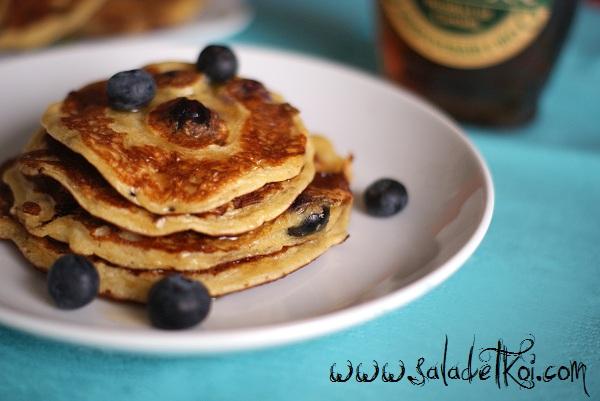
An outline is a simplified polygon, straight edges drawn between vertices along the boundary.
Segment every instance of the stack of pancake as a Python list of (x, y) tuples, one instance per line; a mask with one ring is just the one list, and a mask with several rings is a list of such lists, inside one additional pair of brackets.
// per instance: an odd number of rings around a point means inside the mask
[(100, 36), (127, 33), (137, 33), (153, 29), (168, 27), (186, 22), (196, 17), (204, 5), (204, 0), (0, 0), (0, 49), (21, 49), (38, 47), (50, 44), (66, 37), (79, 36)]
[[(332, 246), (345, 240), (352, 201), (349, 183), (350, 159), (338, 156), (326, 138), (308, 135), (295, 108), (254, 80), (234, 78), (220, 85), (213, 85), (191, 64), (170, 62), (145, 66), (157, 84), (156, 95), (150, 104), (135, 112), (114, 110), (109, 107), (105, 81), (93, 83), (68, 94), (65, 100), (50, 106), (41, 119), (42, 128), (32, 137), (21, 155), (3, 166), (0, 209), (0, 237), (12, 240), (32, 264), (46, 271), (61, 254), (70, 253), (86, 255), (100, 273), (100, 293), (111, 298), (144, 302), (152, 284), (174, 271), (204, 283), (213, 297), (234, 292), (278, 279), (309, 263)], [(198, 113), (204, 105), (210, 112), (199, 121)]]

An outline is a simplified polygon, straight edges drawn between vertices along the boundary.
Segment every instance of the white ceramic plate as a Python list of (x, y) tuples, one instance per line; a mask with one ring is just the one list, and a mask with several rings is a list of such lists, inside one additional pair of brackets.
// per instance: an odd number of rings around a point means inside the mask
[[(144, 307), (99, 300), (79, 310), (67, 313), (53, 307), (46, 296), (44, 277), (29, 267), (8, 242), (0, 244), (2, 263), (0, 286), (0, 321), (7, 325), (40, 335), (70, 342), (130, 351), (180, 353), (208, 353), (276, 345), (322, 335), (371, 319), (415, 299), (446, 279), (462, 265), (480, 243), (490, 223), (493, 207), (493, 188), (489, 171), (478, 152), (455, 124), (423, 101), (389, 84), (343, 66), (298, 55), (254, 48), (236, 48), (241, 64), (241, 74), (263, 81), (269, 88), (284, 94), (290, 102), (299, 108), (309, 130), (330, 136), (340, 152), (355, 154), (353, 189), (358, 196), (350, 227), (350, 238), (305, 268), (279, 281), (218, 299), (208, 319), (200, 327), (175, 333), (152, 329), (147, 323)], [(153, 61), (168, 59), (194, 60), (199, 50), (153, 42), (150, 52), (148, 45), (79, 47), (23, 57), (0, 64), (1, 87), (0, 102), (0, 157), (4, 159), (15, 154), (37, 126), (37, 121), (49, 102), (61, 99), (68, 91), (88, 82)], [(410, 199), (407, 208), (395, 217), (384, 219), (368, 217), (361, 209), (360, 194), (369, 183), (383, 176), (399, 179), (408, 187)]]

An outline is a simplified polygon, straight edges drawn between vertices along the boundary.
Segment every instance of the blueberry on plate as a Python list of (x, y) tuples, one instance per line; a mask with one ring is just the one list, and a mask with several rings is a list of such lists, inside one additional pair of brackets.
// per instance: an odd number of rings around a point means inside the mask
[(110, 107), (117, 110), (124, 111), (135, 111), (151, 102), (156, 93), (156, 84), (152, 75), (145, 71), (140, 69), (123, 71), (114, 75), (108, 80), (107, 87), (107, 94)]
[(396, 180), (388, 178), (384, 178), (376, 181), (369, 186), (364, 193), (364, 200), (367, 212), (372, 216), (383, 217), (391, 216), (399, 212), (405, 207), (408, 202), (408, 194), (404, 185)]
[(221, 83), (233, 78), (236, 74), (238, 66), (237, 58), (233, 52), (229, 47), (218, 45), (209, 45), (203, 49), (198, 58), (196, 65), (198, 70), (206, 75), (212, 82)]
[(98, 294), (100, 280), (98, 272), (92, 263), (87, 259), (81, 255), (67, 254), (57, 259), (50, 268), (47, 277), (47, 285), (49, 294), (54, 301), (57, 307), (61, 309), (75, 309), (84, 306), (93, 300)]
[(317, 232), (322, 230), (327, 224), (329, 220), (330, 214), (330, 209), (328, 206), (324, 206), (321, 212), (316, 213), (312, 213), (306, 217), (300, 225), (288, 228), (288, 235), (295, 237), (303, 237)]
[(206, 318), (211, 308), (212, 300), (206, 287), (199, 282), (190, 280), (179, 274), (174, 274), (166, 277), (154, 284), (149, 293), (148, 300), (148, 308), (149, 318), (153, 326), (163, 329), (173, 330), (189, 328), (199, 323)]

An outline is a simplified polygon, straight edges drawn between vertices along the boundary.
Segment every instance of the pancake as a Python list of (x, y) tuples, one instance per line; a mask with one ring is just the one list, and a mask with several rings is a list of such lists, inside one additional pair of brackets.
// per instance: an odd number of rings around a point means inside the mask
[(5, 15), (6, 15), (6, 9), (8, 8), (9, 0), (0, 0), (0, 29), (1, 29)]
[[(222, 237), (212, 237), (188, 231), (159, 237), (148, 237), (134, 234), (91, 216), (81, 208), (59, 184), (47, 177), (25, 178), (14, 165), (3, 174), (4, 181), (11, 188), (14, 199), (14, 204), (11, 211), (31, 234), (42, 237), (47, 236), (58, 241), (67, 243), (70, 249), (78, 254), (98, 256), (114, 264), (134, 269), (171, 269), (180, 271), (208, 269), (217, 265), (259, 255), (271, 254), (326, 235), (330, 227), (334, 226), (353, 199), (346, 179), (341, 173), (335, 174), (317, 173), (314, 180), (285, 213), (254, 230), (238, 236)], [(292, 234), (293, 229), (301, 226), (311, 214), (326, 214), (329, 220), (316, 232), (305, 235)], [(40, 216), (51, 217), (40, 225)], [(47, 201), (43, 203), (37, 201), (45, 197)], [(50, 204), (52, 212), (45, 210)]]
[[(279, 279), (308, 264), (333, 246), (342, 242), (347, 238), (346, 228), (350, 212), (350, 206), (346, 206), (343, 215), (333, 228), (322, 238), (305, 242), (301, 245), (287, 248), (275, 254), (242, 260), (222, 265), (206, 271), (198, 272), (185, 272), (184, 275), (190, 279), (200, 281), (206, 286), (212, 296), (220, 296), (253, 287)], [(93, 256), (90, 260), (98, 270), (100, 278), (100, 295), (108, 298), (145, 303), (150, 289), (154, 283), (172, 273), (168, 270), (133, 270), (117, 266)], [(47, 271), (54, 261), (63, 254), (71, 252), (64, 243), (30, 235), (27, 230), (8, 214), (6, 210), (0, 216), (0, 238), (8, 239), (14, 242), (22, 253), (34, 266), (43, 271)]]
[[(272, 254), (252, 257), (221, 264), (202, 271), (184, 271), (182, 274), (191, 279), (201, 281), (213, 296), (219, 296), (253, 287), (276, 280), (289, 274), (314, 260), (332, 246), (344, 241), (347, 236), (347, 227), (352, 204), (352, 197), (343, 203), (340, 215), (335, 221), (328, 224), (327, 229), (320, 232), (307, 241), (295, 246), (286, 247)], [(9, 213), (14, 200), (11, 191), (6, 184), (0, 183), (0, 238), (8, 239), (15, 243), (27, 260), (40, 270), (46, 271), (59, 256), (73, 252), (67, 244), (45, 237), (34, 236)], [(100, 276), (100, 295), (113, 299), (141, 302), (146, 302), (148, 291), (155, 282), (174, 272), (173, 268), (150, 270), (133, 269), (117, 265), (95, 256), (90, 256), (89, 260), (96, 266)], [(328, 176), (332, 179), (332, 174), (320, 173), (320, 177)], [(345, 176), (341, 173), (339, 178), (345, 181)]]
[(86, 24), (79, 33), (90, 36), (99, 36), (123, 33), (138, 33), (153, 29), (176, 25), (190, 20), (196, 17), (203, 5), (204, 0), (107, 0), (104, 5)]
[(9, 0), (4, 2), (4, 9), (0, 27), (0, 49), (21, 49), (39, 47), (49, 44), (73, 32), (84, 25), (94, 13), (100, 9), (105, 0)]
[[(19, 168), (22, 173), (29, 176), (44, 175), (57, 181), (70, 192), (80, 206), (92, 215), (130, 231), (147, 236), (161, 236), (183, 231), (190, 230), (211, 235), (232, 235), (250, 231), (275, 218), (286, 210), (311, 181), (314, 175), (313, 146), (309, 147), (306, 155), (309, 159), (298, 176), (282, 182), (270, 183), (255, 191), (239, 197), (216, 209), (200, 214), (156, 215), (130, 202), (118, 193), (85, 159), (54, 140), (42, 131), (34, 136), (19, 161)], [(46, 196), (36, 201), (44, 211), (52, 210), (52, 204)], [(51, 216), (44, 212), (39, 217), (41, 222), (50, 220)], [(322, 157), (331, 150), (325, 149), (319, 139), (319, 145), (323, 148)], [(30, 218), (32, 227), (39, 223)]]
[[(51, 136), (88, 160), (117, 191), (131, 202), (157, 214), (202, 213), (226, 204), (235, 198), (254, 191), (269, 183), (285, 181), (299, 175), (305, 163), (308, 144), (307, 133), (295, 109), (256, 81), (236, 77), (221, 85), (210, 85), (205, 77), (196, 71), (194, 65), (181, 63), (163, 63), (145, 67), (154, 75), (158, 85), (157, 94), (152, 102), (138, 112), (123, 112), (112, 110), (108, 105), (104, 80), (70, 93), (64, 101), (50, 106), (42, 117), (42, 124)], [(212, 111), (209, 125), (199, 125), (189, 121), (181, 127), (175, 115), (181, 102), (186, 104), (192, 100), (198, 100)]]

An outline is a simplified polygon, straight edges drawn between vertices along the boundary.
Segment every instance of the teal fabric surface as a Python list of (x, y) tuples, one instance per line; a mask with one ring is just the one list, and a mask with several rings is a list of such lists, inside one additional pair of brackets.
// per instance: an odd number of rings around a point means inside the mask
[[(468, 132), (489, 163), (496, 185), (496, 208), (492, 226), (478, 251), (459, 272), (438, 288), (408, 306), (353, 329), (311, 341), (273, 349), (212, 357), (164, 358), (130, 355), (56, 343), (0, 327), (0, 400), (234, 400), (344, 400), (361, 399), (462, 400), (600, 400), (600, 8), (583, 7), (556, 70), (545, 93), (538, 118), (532, 124), (514, 131), (498, 131), (468, 127)], [(257, 17), (250, 27), (231, 41), (280, 47), (334, 59), (375, 73), (376, 65), (371, 1), (300, 0), (290, 1), (263, 0), (255, 2)], [(436, 364), (440, 368), (446, 335), (448, 339), (448, 365), (459, 363), (462, 368), (466, 367), (469, 349), (474, 340), (476, 349), (494, 346), (500, 337), (510, 350), (518, 350), (523, 339), (535, 338), (535, 364), (530, 353), (516, 364), (534, 368), (537, 376), (546, 365), (569, 365), (573, 359), (586, 364), (587, 397), (581, 380), (537, 382), (532, 390), (522, 389), (508, 377), (508, 387), (490, 380), (450, 381), (447, 386), (440, 380), (430, 380), (421, 386), (411, 385), (406, 378), (397, 383), (330, 382), (330, 366), (334, 363), (341, 374), (348, 359), (370, 371), (372, 359), (395, 366), (400, 358), (406, 363), (407, 374), (414, 374), (418, 357), (426, 358), (425, 366)]]

